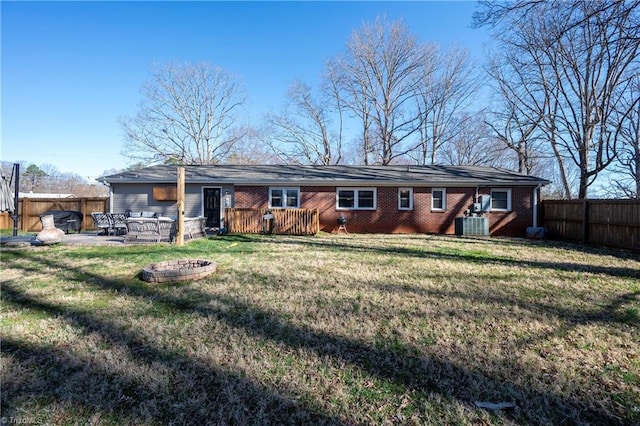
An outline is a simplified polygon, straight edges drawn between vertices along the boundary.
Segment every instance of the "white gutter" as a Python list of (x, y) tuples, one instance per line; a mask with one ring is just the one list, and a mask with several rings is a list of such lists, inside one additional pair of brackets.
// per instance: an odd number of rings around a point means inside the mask
[[(540, 181), (524, 182), (496, 181), (462, 181), (458, 180), (438, 181), (384, 180), (380, 181), (376, 180), (346, 180), (342, 179), (328, 180), (296, 180), (292, 179), (288, 180), (236, 180), (227, 178), (219, 179), (214, 178), (208, 179), (200, 179), (190, 180), (187, 176), (187, 184), (196, 185), (209, 185), (218, 186), (222, 185), (237, 186), (308, 186), (312, 187), (323, 186), (358, 187), (394, 187), (398, 186), (403, 187), (448, 187), (452, 188), (459, 187), (488, 187), (492, 186), (501, 187), (514, 187), (538, 185), (542, 185)], [(171, 184), (175, 182), (168, 180), (121, 179), (109, 182), (115, 184)]]

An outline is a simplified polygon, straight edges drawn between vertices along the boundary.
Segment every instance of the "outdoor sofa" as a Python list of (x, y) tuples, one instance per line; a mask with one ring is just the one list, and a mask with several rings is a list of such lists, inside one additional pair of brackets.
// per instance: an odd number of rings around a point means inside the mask
[[(174, 218), (160, 216), (155, 218), (143, 217), (130, 217), (125, 220), (127, 231), (124, 240), (125, 243), (173, 242), (177, 234), (177, 222)], [(205, 235), (206, 218), (202, 216), (198, 217), (184, 218), (184, 236), (185, 240), (202, 237)]]
[[(94, 212), (92, 215), (95, 227), (103, 229), (103, 233), (107, 235), (124, 235), (124, 243), (173, 242), (177, 234), (177, 223), (176, 218), (160, 216), (157, 213), (148, 211), (128, 211), (125, 213), (110, 213)], [(203, 215), (198, 217), (188, 217), (184, 219), (184, 239), (202, 238), (205, 234), (206, 219)]]

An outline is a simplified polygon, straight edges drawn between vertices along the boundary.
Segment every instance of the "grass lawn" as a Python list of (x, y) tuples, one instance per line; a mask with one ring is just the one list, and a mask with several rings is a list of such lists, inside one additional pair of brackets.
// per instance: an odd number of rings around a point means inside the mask
[[(0, 281), (2, 288), (2, 414), (6, 422), (68, 424), (640, 424), (640, 255), (552, 243), (506, 239), (476, 239), (423, 235), (399, 236), (322, 236), (318, 237), (232, 236), (195, 240), (180, 248), (166, 244), (113, 247), (61, 246), (2, 249)], [(139, 279), (141, 269), (149, 263), (182, 258), (210, 259), (219, 263), (218, 272), (202, 281), (152, 285)], [(478, 407), (475, 402), (508, 403), (514, 406), (497, 411)]]

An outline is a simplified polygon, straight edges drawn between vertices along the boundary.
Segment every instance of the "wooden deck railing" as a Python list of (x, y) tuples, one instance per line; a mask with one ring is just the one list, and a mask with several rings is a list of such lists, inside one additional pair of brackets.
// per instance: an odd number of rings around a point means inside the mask
[(272, 233), (276, 234), (293, 235), (316, 235), (319, 231), (319, 213), (317, 209), (262, 209), (240, 208), (227, 208), (225, 211), (225, 225), (228, 233), (241, 234), (255, 234), (264, 232), (264, 216), (269, 210), (273, 215), (273, 222)]

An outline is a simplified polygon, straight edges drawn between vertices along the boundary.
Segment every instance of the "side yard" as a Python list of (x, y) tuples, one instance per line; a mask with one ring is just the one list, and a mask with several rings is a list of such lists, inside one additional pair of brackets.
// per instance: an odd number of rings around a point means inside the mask
[[(426, 424), (640, 424), (640, 264), (638, 254), (516, 239), (477, 239), (429, 235), (365, 235), (297, 237), (255, 235), (198, 239), (180, 248), (164, 244), (108, 247), (61, 246), (2, 249), (2, 306), (0, 336), (2, 343), (2, 416), (10, 422), (60, 424)], [(174, 284), (150, 284), (139, 280), (140, 270), (150, 263), (183, 258), (211, 259), (219, 264), (218, 272), (204, 280)], [(508, 403), (501, 411), (481, 408), (477, 403)]]

